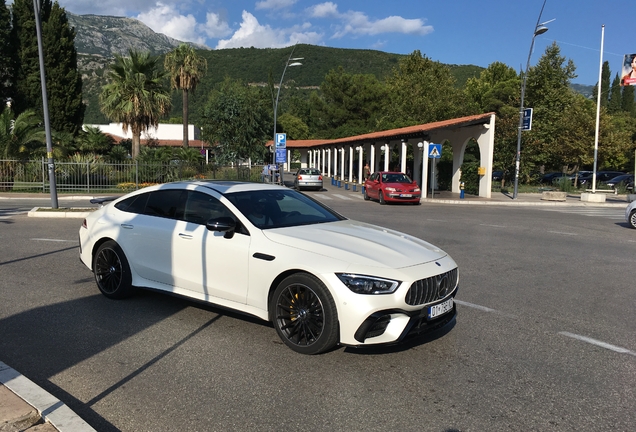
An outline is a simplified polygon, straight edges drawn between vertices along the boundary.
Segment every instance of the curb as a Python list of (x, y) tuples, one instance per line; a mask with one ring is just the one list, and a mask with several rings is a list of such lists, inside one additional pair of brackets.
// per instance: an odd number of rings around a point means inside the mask
[(94, 209), (83, 211), (38, 211), (41, 209), (53, 209), (50, 207), (35, 207), (27, 213), (28, 217), (51, 218), (84, 218), (88, 216)]
[(23, 400), (37, 410), (42, 419), (49, 423), (61, 432), (96, 432), (96, 430), (89, 425), (62, 402), (27, 378), (4, 363), (0, 361), (0, 383), (13, 392), (15, 396)]
[(491, 205), (514, 206), (561, 206), (596, 207), (610, 207), (625, 208), (628, 203), (600, 203), (586, 202), (542, 201), (489, 201), (465, 200), (435, 199), (436, 198), (423, 198), (420, 202), (425, 203), (452, 204), (463, 205)]

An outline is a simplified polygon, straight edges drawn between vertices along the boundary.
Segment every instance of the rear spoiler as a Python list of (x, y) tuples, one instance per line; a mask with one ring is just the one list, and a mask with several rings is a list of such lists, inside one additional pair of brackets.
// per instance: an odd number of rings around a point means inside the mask
[(103, 197), (90, 199), (89, 203), (93, 204), (97, 204), (101, 206), (103, 206), (105, 203), (113, 201), (119, 198), (119, 196), (113, 196), (109, 197)]

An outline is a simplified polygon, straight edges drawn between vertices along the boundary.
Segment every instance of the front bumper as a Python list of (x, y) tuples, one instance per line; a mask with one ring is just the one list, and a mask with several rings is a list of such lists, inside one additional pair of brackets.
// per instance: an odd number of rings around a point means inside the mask
[(434, 331), (450, 323), (457, 315), (456, 303), (454, 302), (451, 310), (434, 318), (428, 318), (428, 311), (431, 306), (439, 305), (454, 299), (458, 291), (458, 286), (453, 292), (443, 299), (426, 305), (421, 310), (410, 311), (395, 309), (378, 311), (372, 314), (364, 320), (355, 333), (354, 338), (361, 345), (384, 344), (393, 344)]

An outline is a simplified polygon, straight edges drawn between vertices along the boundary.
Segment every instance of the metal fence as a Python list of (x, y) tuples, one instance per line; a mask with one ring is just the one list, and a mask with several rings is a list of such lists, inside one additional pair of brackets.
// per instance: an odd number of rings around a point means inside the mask
[[(249, 165), (221, 166), (196, 162), (172, 161), (168, 163), (143, 163), (134, 161), (119, 163), (89, 162), (55, 162), (56, 185), (59, 192), (79, 192), (84, 193), (107, 192), (125, 192), (153, 184), (189, 179), (212, 179), (254, 181), (261, 181), (262, 166)], [(0, 160), (0, 191), (27, 192), (50, 192), (47, 160)]]

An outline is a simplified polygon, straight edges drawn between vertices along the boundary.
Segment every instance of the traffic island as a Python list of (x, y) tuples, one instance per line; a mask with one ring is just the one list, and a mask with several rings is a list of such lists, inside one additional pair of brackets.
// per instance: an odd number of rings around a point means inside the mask
[(550, 201), (566, 201), (567, 194), (566, 192), (556, 191), (544, 191), (543, 190), (541, 199), (543, 200)]
[(581, 202), (606, 203), (606, 195), (603, 193), (595, 194), (597, 193), (581, 193)]

